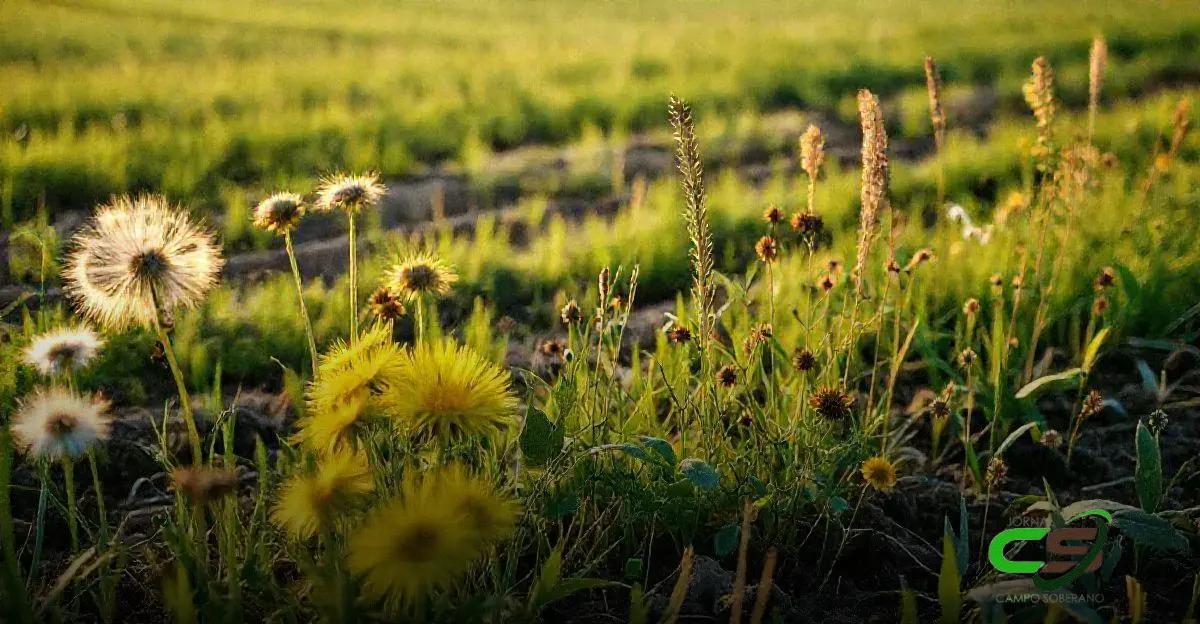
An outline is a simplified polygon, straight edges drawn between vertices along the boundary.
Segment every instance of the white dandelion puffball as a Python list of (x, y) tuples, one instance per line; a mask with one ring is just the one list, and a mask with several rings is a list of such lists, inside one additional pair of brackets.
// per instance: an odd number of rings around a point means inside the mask
[(210, 234), (192, 221), (183, 210), (170, 205), (162, 196), (121, 197), (100, 208), (86, 226), (74, 238), (65, 273), (66, 290), (82, 314), (108, 328), (119, 329), (137, 325), (152, 326), (158, 319), (158, 312), (195, 306), (215, 286), (223, 261), (219, 246)]
[(59, 327), (34, 337), (29, 346), (23, 351), (24, 361), (38, 370), (44, 375), (51, 376), (72, 370), (84, 369), (95, 357), (105, 342), (90, 328), (81, 325)]
[(362, 175), (336, 175), (325, 178), (317, 190), (318, 196), (314, 207), (320, 211), (330, 211), (339, 210), (349, 213), (357, 212), (362, 209), (377, 204), (386, 191), (386, 187), (382, 185), (376, 172)]
[(96, 444), (108, 438), (111, 423), (107, 414), (108, 403), (98, 398), (81, 396), (61, 389), (37, 390), (23, 399), (12, 420), (11, 428), (14, 440), (31, 457), (55, 459), (66, 457), (79, 457)]

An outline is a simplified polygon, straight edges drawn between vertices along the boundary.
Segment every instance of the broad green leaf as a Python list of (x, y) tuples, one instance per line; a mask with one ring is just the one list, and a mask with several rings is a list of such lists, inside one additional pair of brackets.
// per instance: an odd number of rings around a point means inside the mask
[(732, 523), (724, 526), (714, 535), (714, 550), (718, 557), (723, 557), (731, 553), (737, 548), (740, 535), (740, 526), (736, 523)]
[(1165, 519), (1138, 509), (1129, 509), (1114, 514), (1113, 523), (1122, 533), (1137, 544), (1162, 552), (1187, 552), (1189, 545), (1187, 539), (1181, 534)]
[(653, 460), (643, 447), (633, 443), (621, 443), (612, 446), (611, 448), (615, 448), (625, 454), (645, 462), (649, 462)]
[(558, 455), (562, 450), (564, 438), (562, 431), (551, 422), (542, 410), (531, 406), (527, 411), (524, 427), (521, 434), (520, 441), (521, 450), (526, 462), (534, 466), (541, 466)]
[(670, 443), (663, 439), (649, 436), (641, 436), (641, 443), (655, 452), (672, 468), (676, 465), (677, 459), (675, 452)]
[(994, 456), (997, 457), (1001, 457), (1006, 449), (1013, 444), (1023, 434), (1035, 426), (1037, 424), (1031, 422), (1023, 425), (1010, 433), (1004, 440), (997, 449)]
[(714, 468), (704, 461), (697, 458), (689, 458), (684, 460), (680, 464), (680, 472), (697, 487), (703, 490), (714, 490), (719, 484), (719, 477)]
[(1155, 512), (1161, 500), (1163, 492), (1163, 478), (1159, 443), (1143, 422), (1139, 422), (1136, 430), (1135, 441), (1137, 456), (1135, 475), (1135, 485), (1141, 507), (1149, 513)]
[(960, 574), (957, 563), (957, 556), (952, 537), (949, 533), (944, 533), (942, 543), (942, 561), (938, 579), (938, 595), (941, 608), (941, 624), (958, 624), (962, 605), (962, 597), (960, 589)]
[(1082, 368), (1074, 368), (1055, 374), (1044, 376), (1032, 381), (1020, 389), (1015, 396), (1018, 400), (1028, 398), (1051, 390), (1071, 388), (1076, 385), (1083, 372)]

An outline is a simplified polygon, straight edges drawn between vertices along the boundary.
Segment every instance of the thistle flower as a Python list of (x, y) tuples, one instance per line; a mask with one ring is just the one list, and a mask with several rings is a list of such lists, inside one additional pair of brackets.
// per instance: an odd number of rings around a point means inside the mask
[(841, 420), (850, 416), (852, 407), (854, 403), (854, 398), (841, 389), (833, 387), (822, 387), (814, 392), (809, 401), (812, 408), (822, 417), (832, 420)]
[(377, 173), (370, 172), (362, 175), (337, 174), (324, 178), (317, 190), (318, 196), (315, 206), (317, 210), (325, 212), (338, 210), (348, 213), (356, 213), (365, 208), (376, 205), (386, 192), (386, 187), (381, 184)]
[(42, 374), (50, 376), (65, 372), (84, 368), (90, 363), (104, 343), (89, 327), (81, 326), (60, 327), (34, 337), (23, 353), (25, 362), (39, 370)]
[(175, 490), (182, 493), (197, 506), (203, 506), (235, 493), (238, 486), (239, 480), (235, 471), (229, 469), (204, 466), (189, 466), (175, 469), (171, 473), (172, 486)]
[(777, 241), (772, 237), (768, 236), (764, 236), (755, 244), (755, 249), (756, 253), (761, 260), (768, 263), (773, 262), (777, 259), (779, 250)]
[(413, 433), (424, 438), (452, 439), (494, 435), (517, 424), (516, 412), (517, 402), (511, 391), (509, 375), (506, 370), (488, 361), (469, 348), (445, 340), (424, 342), (413, 348), (407, 355), (408, 361), (398, 382), (389, 387), (382, 399), (388, 413)]
[(387, 282), (390, 289), (404, 298), (411, 300), (424, 296), (444, 297), (450, 292), (452, 287), (458, 280), (458, 275), (450, 266), (437, 257), (429, 254), (419, 253), (407, 257), (392, 266), (388, 273)]
[(110, 427), (110, 420), (106, 413), (109, 406), (107, 402), (96, 397), (85, 397), (63, 390), (54, 388), (38, 390), (21, 400), (11, 422), (11, 431), (16, 446), (32, 457), (54, 459), (79, 457), (96, 444), (108, 438)]
[(370, 310), (381, 319), (385, 321), (391, 321), (403, 317), (407, 312), (405, 305), (394, 293), (385, 286), (379, 286), (368, 299), (368, 305)]
[(811, 123), (800, 138), (801, 158), (801, 166), (811, 181), (815, 181), (825, 157), (825, 138), (819, 127)]
[(893, 490), (897, 482), (897, 474), (894, 465), (884, 457), (877, 456), (865, 460), (861, 466), (861, 474), (868, 485), (880, 492), (889, 493)]
[(307, 210), (301, 197), (297, 194), (283, 192), (271, 195), (259, 203), (254, 210), (253, 217), (253, 224), (257, 227), (273, 233), (282, 235), (293, 231)]
[(720, 386), (726, 388), (731, 388), (736, 384), (738, 376), (738, 370), (732, 365), (725, 365), (719, 369), (715, 375), (716, 383)]
[(880, 214), (886, 208), (889, 180), (888, 141), (882, 113), (877, 99), (870, 91), (860, 90), (858, 94), (858, 108), (863, 136), (861, 153), (862, 164), (860, 225), (858, 235), (856, 265), (852, 274), (857, 290), (862, 293), (862, 275), (872, 246), (877, 236)]
[(373, 491), (374, 483), (364, 454), (342, 450), (330, 454), (322, 459), (314, 472), (293, 477), (284, 487), (279, 500), (272, 513), (273, 520), (295, 539), (309, 539), (320, 531), (334, 528), (340, 519), (353, 511), (363, 496)]
[(188, 217), (160, 196), (119, 197), (101, 208), (73, 240), (64, 276), (66, 291), (83, 314), (106, 327), (119, 330), (133, 325), (152, 326), (157, 322), (159, 310), (194, 307), (216, 283), (223, 261), (212, 236), (190, 221)]

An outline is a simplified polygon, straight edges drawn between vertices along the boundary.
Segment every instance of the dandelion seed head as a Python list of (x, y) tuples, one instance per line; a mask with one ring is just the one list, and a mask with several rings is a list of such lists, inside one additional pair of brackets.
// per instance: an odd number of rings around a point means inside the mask
[(336, 174), (325, 178), (317, 190), (318, 197), (314, 208), (324, 212), (339, 211), (351, 214), (376, 205), (386, 192), (386, 187), (381, 184), (377, 173), (368, 173), (361, 175)]
[(43, 374), (49, 376), (84, 368), (96, 357), (105, 342), (96, 333), (85, 325), (60, 327), (34, 337), (29, 345), (23, 350), (23, 360)]
[(81, 456), (97, 444), (109, 438), (110, 420), (107, 414), (109, 403), (97, 397), (85, 397), (62, 389), (52, 388), (39, 390), (22, 399), (11, 421), (11, 430), (16, 446), (32, 457), (54, 459), (66, 457), (73, 458)]
[(260, 202), (256, 207), (253, 214), (253, 223), (256, 227), (281, 235), (293, 231), (307, 210), (302, 198), (298, 194), (282, 192), (273, 194)]
[(444, 297), (449, 294), (453, 286), (458, 280), (458, 275), (451, 267), (439, 258), (430, 254), (418, 253), (404, 258), (392, 266), (387, 275), (387, 286), (396, 294), (410, 300), (422, 296)]
[(215, 285), (223, 263), (218, 246), (210, 234), (195, 224), (179, 209), (170, 205), (161, 196), (121, 197), (102, 207), (74, 239), (64, 275), (66, 291), (82, 314), (104, 326), (117, 330), (136, 325), (151, 326), (157, 321), (159, 311), (195, 307)]

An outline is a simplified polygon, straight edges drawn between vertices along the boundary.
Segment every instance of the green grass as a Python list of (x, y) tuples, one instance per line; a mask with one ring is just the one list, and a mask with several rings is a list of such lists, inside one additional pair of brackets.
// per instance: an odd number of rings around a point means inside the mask
[(1107, 34), (1113, 59), (1107, 94), (1123, 96), (1198, 77), (1187, 52), (1200, 41), (1200, 20), (1185, 2), (1078, 3), (1010, 2), (999, 12), (988, 2), (774, 2), (712, 3), (622, 2), (579, 5), (573, 2), (392, 4), (313, 1), (281, 4), (222, 1), (197, 4), (95, 0), (44, 3), (19, 0), (0, 6), (0, 133), (0, 169), (5, 225), (29, 216), (42, 201), (53, 211), (86, 208), (114, 193), (152, 189), (186, 201), (205, 214), (222, 214), (245, 197), (230, 191), (299, 184), (326, 170), (375, 168), (394, 176), (444, 161), (470, 162), (480, 154), (530, 143), (567, 143), (596, 130), (614, 136), (659, 127), (667, 94), (678, 89), (703, 112), (726, 116), (797, 106), (835, 110), (860, 86), (886, 96), (920, 83), (920, 61), (927, 53), (938, 57), (949, 83), (998, 85), (1012, 104), (1031, 57), (1044, 53), (1059, 64), (1062, 97), (1079, 104), (1086, 96), (1086, 48), (1093, 33)]

